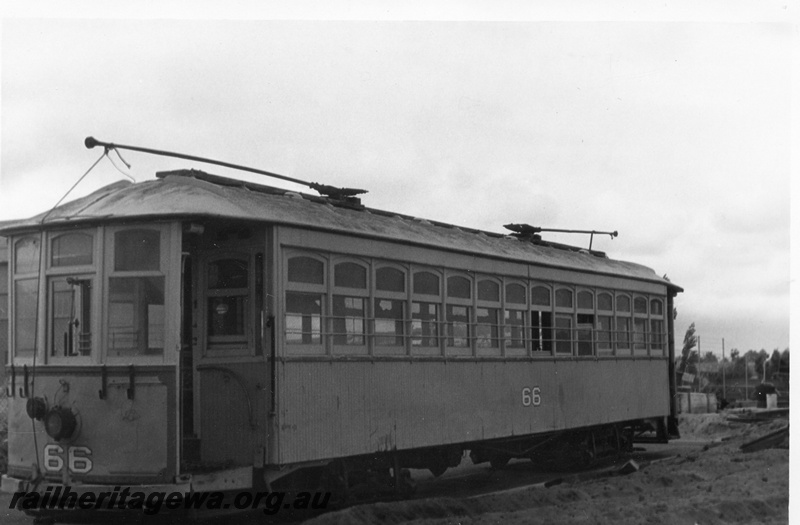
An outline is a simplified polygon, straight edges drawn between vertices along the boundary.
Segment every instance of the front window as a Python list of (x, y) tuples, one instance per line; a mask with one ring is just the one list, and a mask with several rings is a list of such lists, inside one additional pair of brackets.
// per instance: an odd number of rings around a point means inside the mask
[(86, 275), (78, 277), (54, 277), (50, 278), (50, 351), (51, 357), (63, 357), (86, 356), (90, 355), (92, 346), (91, 300), (92, 292), (92, 279)]
[(35, 350), (37, 319), (39, 278), (14, 280), (14, 289), (15, 306), (14, 313), (14, 343), (15, 357), (32, 357)]
[(39, 236), (28, 236), (15, 241), (13, 245), (13, 277), (12, 282), (13, 304), (13, 319), (9, 320), (13, 323), (13, 352), (16, 357), (33, 357), (35, 351), (38, 310), (39, 276), (40, 244)]
[(165, 323), (164, 290), (164, 277), (113, 277), (109, 279), (108, 344), (108, 354), (112, 357), (119, 357), (135, 355), (162, 354), (164, 347)]
[(162, 270), (163, 233), (160, 229), (144, 228), (132, 228), (115, 231), (112, 236), (113, 270), (108, 278), (107, 341), (109, 358), (119, 358), (137, 356), (163, 355), (165, 344), (166, 320), (165, 297), (165, 276)]
[(91, 355), (93, 344), (93, 305), (95, 267), (93, 267), (94, 259), (94, 234), (89, 232), (68, 232), (51, 234), (50, 241), (49, 264), (47, 269), (48, 319), (48, 341), (49, 355), (55, 362), (61, 358), (71, 358)]

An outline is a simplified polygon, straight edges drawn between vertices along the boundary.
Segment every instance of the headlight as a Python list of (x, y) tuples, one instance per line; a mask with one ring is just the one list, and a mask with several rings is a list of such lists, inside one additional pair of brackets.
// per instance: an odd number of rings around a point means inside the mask
[(44, 423), (47, 434), (57, 441), (65, 440), (69, 438), (74, 434), (77, 424), (74, 414), (67, 408), (56, 406), (51, 409), (45, 416)]
[(28, 415), (31, 419), (35, 419), (41, 421), (45, 417), (47, 410), (46, 402), (43, 398), (39, 397), (35, 397), (33, 398), (28, 398), (26, 405), (26, 411)]

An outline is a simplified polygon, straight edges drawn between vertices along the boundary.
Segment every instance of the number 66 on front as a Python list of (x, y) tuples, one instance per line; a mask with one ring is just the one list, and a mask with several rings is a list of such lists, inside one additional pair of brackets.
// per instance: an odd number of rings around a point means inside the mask
[(522, 389), (522, 405), (525, 407), (533, 406), (535, 407), (540, 406), (542, 400), (541, 397), (541, 391), (540, 387), (534, 387), (530, 388), (526, 387)]

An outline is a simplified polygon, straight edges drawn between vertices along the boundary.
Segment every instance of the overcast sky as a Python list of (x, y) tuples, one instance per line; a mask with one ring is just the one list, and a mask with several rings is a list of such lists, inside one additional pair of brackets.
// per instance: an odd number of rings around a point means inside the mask
[[(369, 189), (362, 202), (372, 207), (498, 232), (510, 221), (554, 228), (619, 230), (619, 238), (597, 237), (593, 245), (613, 258), (643, 263), (687, 290), (677, 298), (677, 346), (689, 324), (695, 321), (703, 352), (735, 349), (784, 349), (790, 345), (790, 191), (793, 76), (796, 71), (797, 13), (780, 2), (763, 2), (759, 11), (731, 9), (724, 19), (707, 14), (624, 11), (617, 17), (569, 13), (556, 17), (527, 12), (466, 10), (416, 15), (378, 10), (277, 16), (297, 20), (269, 21), (262, 11), (167, 20), (148, 19), (129, 2), (125, 13), (5, 11), (2, 26), (0, 220), (27, 217), (51, 207), (103, 152), (82, 146), (88, 134), (105, 141), (210, 157), (316, 182)], [(153, 178), (156, 171), (189, 167), (230, 175), (218, 167), (122, 151), (137, 181)], [(105, 158), (69, 198), (85, 194), (124, 177)], [(549, 236), (545, 238), (586, 246), (589, 238)], [(294, 189), (299, 186), (234, 174), (243, 178)]]

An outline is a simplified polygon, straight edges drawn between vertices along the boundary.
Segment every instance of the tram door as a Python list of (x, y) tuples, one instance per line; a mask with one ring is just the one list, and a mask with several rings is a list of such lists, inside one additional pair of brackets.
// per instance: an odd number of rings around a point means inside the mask
[(184, 449), (183, 459), (189, 471), (194, 463), (200, 468), (229, 468), (263, 463), (267, 371), (264, 356), (264, 264), (263, 235), (257, 234), (252, 227), (208, 228), (191, 253), (191, 277), (184, 268), (185, 283), (191, 281), (191, 292), (185, 291), (185, 301), (191, 295), (191, 346), (182, 360), (184, 395), (182, 426)]

